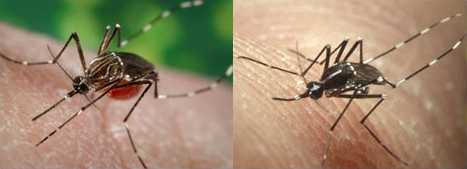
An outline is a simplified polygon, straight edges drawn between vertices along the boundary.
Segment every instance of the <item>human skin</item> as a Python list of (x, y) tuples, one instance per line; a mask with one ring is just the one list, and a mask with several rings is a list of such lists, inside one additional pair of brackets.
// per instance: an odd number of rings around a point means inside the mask
[[(287, 51), (298, 43), (300, 51), (310, 58), (314, 58), (327, 43), (335, 47), (347, 36), (354, 43), (358, 36), (363, 38), (363, 50), (365, 59), (377, 55), (442, 18), (458, 13), (464, 13), (463, 2), (458, 0), (438, 1), (391, 1), (379, 0), (375, 1), (357, 0), (342, 1), (310, 0), (289, 1), (285, 0), (235, 0), (234, 4), (234, 65), (235, 69), (234, 102), (234, 168), (242, 169), (343, 168), (373, 169), (402, 168), (444, 168), (455, 169), (467, 167), (467, 145), (465, 119), (466, 87), (466, 67), (463, 46), (445, 57), (437, 64), (395, 89), (385, 86), (370, 86), (370, 93), (386, 93), (386, 99), (365, 122), (393, 152), (409, 164), (404, 166), (388, 154), (371, 136), (359, 122), (375, 103), (376, 99), (355, 100), (350, 106), (343, 118), (332, 133), (329, 142), (326, 137), (331, 126), (348, 100), (344, 99), (324, 97), (316, 101), (308, 98), (293, 102), (280, 102), (270, 99), (274, 97), (292, 97), (304, 91), (304, 85), (299, 77), (268, 68), (252, 62), (235, 57), (244, 56), (252, 58), (280, 67), (299, 72), (295, 55)], [(463, 16), (438, 27), (387, 56), (373, 63), (389, 80), (397, 81), (426, 64), (456, 43), (465, 31), (464, 23), (465, 17)], [(316, 65), (306, 76), (308, 80), (318, 80), (323, 66)], [(331, 144), (325, 165), (321, 165), (325, 151), (325, 146)], [(302, 60), (300, 64), (304, 67), (310, 63)]]
[[(14, 64), (0, 58), (0, 168), (124, 168), (143, 168), (131, 148), (129, 140), (124, 131), (122, 121), (136, 99), (121, 101), (105, 97), (96, 104), (100, 111), (94, 107), (89, 108), (37, 148), (35, 145), (50, 132), (57, 127), (87, 102), (85, 98), (78, 95), (73, 97), (70, 102), (65, 102), (41, 118), (33, 122), (32, 118), (60, 99), (71, 87), (71, 82), (56, 65), (28, 66)], [(153, 97), (152, 87), (135, 110), (128, 122), (138, 149), (149, 168), (232, 168), (232, 96), (230, 87), (223, 85), (213, 91), (188, 98), (165, 100), (158, 100)], [(37, 61), (51, 59), (46, 47), (48, 44), (56, 54), (64, 43), (58, 43), (44, 36), (25, 32), (4, 24), (0, 24), (0, 51), (9, 57), (20, 60)], [(160, 79), (159, 84), (159, 94), (176, 94), (200, 88), (212, 82), (212, 80), (203, 80), (194, 76), (158, 68)], [(64, 65), (65, 69), (75, 75), (82, 74), (76, 48), (70, 47), (59, 61)], [(88, 63), (96, 54), (89, 52), (85, 52)]]

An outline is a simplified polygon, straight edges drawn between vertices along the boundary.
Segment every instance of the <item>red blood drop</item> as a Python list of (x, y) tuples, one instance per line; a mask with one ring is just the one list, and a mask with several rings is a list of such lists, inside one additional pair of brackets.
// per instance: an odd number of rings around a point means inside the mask
[(138, 94), (141, 88), (141, 85), (133, 85), (126, 87), (113, 89), (109, 91), (108, 96), (114, 99), (123, 100), (125, 100), (133, 97)]

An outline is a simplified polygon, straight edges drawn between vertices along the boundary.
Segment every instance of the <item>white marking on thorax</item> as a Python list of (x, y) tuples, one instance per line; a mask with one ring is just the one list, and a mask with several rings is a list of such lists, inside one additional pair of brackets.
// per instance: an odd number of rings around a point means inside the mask
[(342, 73), (342, 70), (337, 70), (339, 71), (334, 72), (328, 76), (327, 76), (325, 80), (328, 80), (341, 73)]
[(129, 76), (128, 74), (124, 76), (124, 79), (127, 81), (132, 81), (133, 80), (130, 75)]

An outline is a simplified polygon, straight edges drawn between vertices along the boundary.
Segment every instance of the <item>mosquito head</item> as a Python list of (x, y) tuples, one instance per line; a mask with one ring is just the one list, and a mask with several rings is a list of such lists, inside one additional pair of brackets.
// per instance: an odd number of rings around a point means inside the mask
[(87, 83), (87, 79), (82, 76), (78, 76), (73, 79), (73, 89), (77, 92), (82, 94), (86, 94), (89, 90), (89, 85)]
[(308, 92), (308, 96), (311, 97), (311, 98), (316, 100), (322, 97), (323, 93), (324, 89), (323, 91), (322, 83), (316, 82), (311, 82), (307, 84)]

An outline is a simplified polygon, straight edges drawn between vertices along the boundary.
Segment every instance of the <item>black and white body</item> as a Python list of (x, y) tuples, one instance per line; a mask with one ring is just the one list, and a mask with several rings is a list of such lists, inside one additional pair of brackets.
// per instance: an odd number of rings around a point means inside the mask
[(387, 84), (385, 80), (382, 73), (377, 69), (371, 65), (365, 64), (346, 62), (342, 62), (336, 64), (328, 69), (324, 72), (322, 77), (319, 82), (312, 82), (307, 84), (308, 91), (298, 97), (298, 98), (309, 97), (315, 99), (321, 98), (324, 92), (326, 97), (335, 97), (345, 92), (352, 90), (357, 90), (357, 94), (368, 94), (369, 87), (364, 84), (382, 85)]
[[(225, 72), (225, 73), (214, 82), (204, 87), (193, 91), (177, 94), (163, 95), (159, 94), (157, 87), (158, 77), (158, 73), (155, 69), (154, 65), (137, 54), (126, 52), (108, 50), (109, 46), (114, 38), (117, 37), (117, 47), (124, 47), (129, 41), (150, 30), (152, 26), (162, 19), (166, 18), (176, 11), (183, 9), (200, 6), (203, 4), (203, 0), (191, 0), (183, 2), (176, 6), (162, 12), (148, 23), (139, 31), (129, 36), (128, 39), (121, 41), (120, 29), (120, 25), (116, 24), (114, 28), (107, 26), (96, 57), (87, 66), (78, 34), (72, 33), (61, 50), (57, 55), (53, 54), (52, 50), (48, 47), (49, 52), (52, 56), (52, 60), (36, 62), (21, 61), (9, 57), (0, 52), (0, 57), (12, 63), (28, 66), (51, 64), (55, 64), (60, 67), (72, 82), (73, 90), (69, 91), (65, 96), (41, 113), (31, 119), (35, 121), (53, 109), (62, 102), (78, 94), (82, 94), (89, 102), (81, 108), (54, 130), (35, 145), (39, 146), (65, 126), (76, 117), (82, 113), (89, 107), (106, 95), (116, 98), (123, 99), (137, 95), (140, 88), (144, 85), (146, 86), (123, 120), (124, 127), (130, 141), (133, 151), (137, 156), (142, 166), (148, 168), (138, 152), (127, 123), (130, 116), (135, 108), (152, 85), (154, 88), (154, 98), (161, 99), (185, 97), (191, 97), (201, 93), (207, 92), (213, 89), (226, 78), (232, 75), (232, 65)], [(78, 76), (73, 77), (65, 71), (58, 61), (72, 40), (76, 43), (82, 69), (82, 74)], [(96, 98), (91, 98), (86, 94), (96, 92), (100, 92)]]
[[(270, 68), (276, 70), (287, 73), (300, 76), (306, 86), (305, 91), (292, 97), (273, 97), (272, 99), (279, 101), (294, 101), (306, 98), (317, 100), (323, 97), (330, 97), (345, 98), (350, 99), (335, 121), (331, 126), (330, 131), (333, 131), (353, 100), (356, 99), (378, 99), (377, 103), (373, 106), (367, 114), (362, 118), (360, 122), (376, 141), (380, 145), (394, 158), (404, 165), (409, 165), (389, 149), (365, 123), (367, 119), (384, 100), (384, 94), (370, 94), (370, 86), (375, 85), (385, 85), (392, 88), (396, 88), (424, 70), (434, 65), (451, 52), (460, 46), (467, 34), (462, 35), (452, 46), (430, 62), (424, 66), (411, 73), (404, 78), (394, 83), (385, 78), (383, 73), (373, 66), (370, 63), (382, 57), (403, 46), (407, 43), (428, 32), (433, 28), (454, 18), (463, 15), (459, 13), (454, 15), (444, 18), (428, 27), (413, 35), (377, 56), (364, 60), (362, 48), (364, 41), (360, 38), (353, 44), (347, 52), (344, 52), (350, 39), (343, 40), (336, 48), (332, 49), (330, 45), (325, 46), (314, 59), (307, 58), (306, 56), (298, 51), (298, 46), (295, 50), (289, 49), (292, 53), (296, 54), (299, 64), (299, 73), (272, 65), (244, 56), (236, 57), (239, 59), (247, 60)], [(317, 63), (324, 64), (321, 76), (318, 81), (308, 81), (304, 75)], [(357, 50), (359, 52), (359, 62), (351, 62), (347, 59)], [(311, 62), (305, 70), (301, 71), (300, 58), (303, 58)], [(323, 166), (326, 159), (329, 148), (329, 144), (323, 157)], [(337, 53), (333, 62), (330, 57)], [(324, 60), (320, 61), (320, 57), (324, 55)]]

